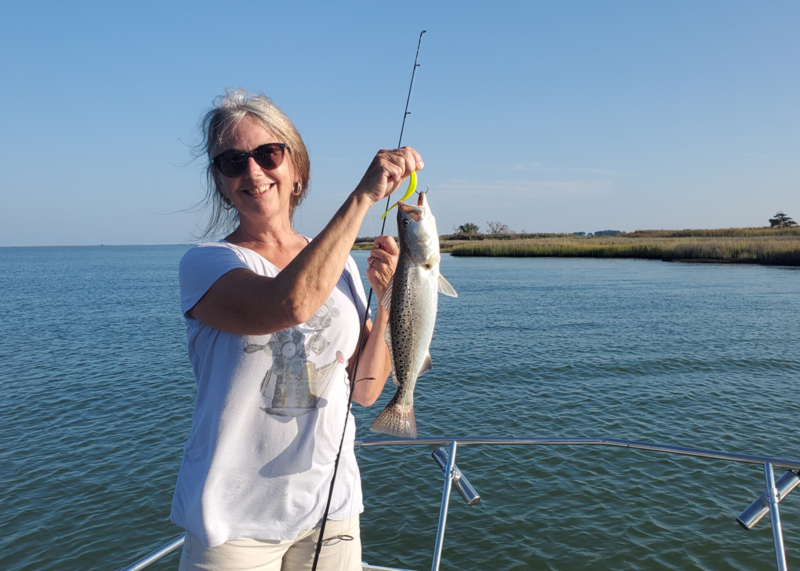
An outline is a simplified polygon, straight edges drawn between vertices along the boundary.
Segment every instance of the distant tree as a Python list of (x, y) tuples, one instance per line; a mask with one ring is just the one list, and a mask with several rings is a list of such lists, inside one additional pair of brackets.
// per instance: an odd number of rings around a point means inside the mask
[(780, 211), (778, 211), (774, 218), (769, 219), (771, 227), (776, 228), (783, 228), (790, 227), (798, 225), (791, 217)]
[(488, 234), (494, 235), (505, 234), (509, 234), (510, 232), (508, 225), (505, 224), (498, 221), (486, 221), (489, 228), (487, 231)]
[(466, 223), (457, 227), (455, 231), (459, 234), (465, 234), (469, 235), (476, 234), (480, 232), (479, 226), (473, 223)]

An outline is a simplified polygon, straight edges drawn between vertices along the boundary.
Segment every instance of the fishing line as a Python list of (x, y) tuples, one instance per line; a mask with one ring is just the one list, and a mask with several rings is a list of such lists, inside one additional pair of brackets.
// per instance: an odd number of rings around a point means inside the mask
[[(321, 550), (323, 544), (325, 528), (329, 513), (344, 440), (347, 430), (347, 426), (351, 408), (353, 395), (360, 358), (362, 352), (369, 310), (374, 290), (370, 287), (369, 295), (364, 312), (363, 324), (359, 335), (353, 377), (350, 381), (350, 388), (342, 435), (334, 466), (330, 487), (325, 509), (321, 523), (320, 530), (311, 571), (316, 571)], [(402, 140), (406, 118), (410, 114), (408, 110), (411, 96), (416, 68), (420, 66), (418, 59), (422, 37), (427, 31), (423, 30), (420, 34), (408, 95), (403, 117), (398, 145), (399, 149), (402, 145)], [(387, 217), (383, 217), (380, 236), (384, 231)], [(387, 196), (386, 208), (384, 214), (389, 211), (390, 196)]]

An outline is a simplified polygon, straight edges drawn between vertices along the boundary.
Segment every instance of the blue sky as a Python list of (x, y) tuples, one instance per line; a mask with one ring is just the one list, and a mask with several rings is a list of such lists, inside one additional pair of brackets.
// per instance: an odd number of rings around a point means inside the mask
[[(190, 210), (203, 196), (200, 161), (192, 161), (192, 145), (198, 142), (198, 121), (216, 96), (232, 86), (268, 94), (293, 120), (307, 143), (312, 161), (311, 192), (295, 219), (299, 232), (316, 235), (357, 182), (377, 149), (397, 144), (419, 32), (425, 30), (404, 141), (421, 151), (427, 166), (420, 174), (442, 234), (465, 222), (502, 221), (515, 230), (551, 232), (763, 226), (778, 209), (800, 220), (800, 33), (800, 3), (719, 1), (410, 2), (33, 2), (0, 3), (0, 199), (0, 246), (189, 243), (202, 221), (202, 213)], [(376, 207), (360, 229), (363, 236), (379, 233), (381, 210)]]

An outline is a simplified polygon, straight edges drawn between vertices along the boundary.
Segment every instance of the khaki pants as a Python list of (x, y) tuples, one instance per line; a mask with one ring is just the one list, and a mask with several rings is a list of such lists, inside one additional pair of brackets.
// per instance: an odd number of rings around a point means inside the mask
[[(319, 536), (319, 528), (300, 531), (296, 540), (259, 540), (244, 538), (230, 541), (216, 547), (208, 548), (195, 536), (187, 533), (180, 562), (180, 571), (304, 571), (312, 568), (316, 546)], [(361, 549), (359, 517), (357, 516), (349, 520), (341, 521), (330, 520), (326, 523), (325, 535), (317, 568), (318, 571), (361, 571)]]

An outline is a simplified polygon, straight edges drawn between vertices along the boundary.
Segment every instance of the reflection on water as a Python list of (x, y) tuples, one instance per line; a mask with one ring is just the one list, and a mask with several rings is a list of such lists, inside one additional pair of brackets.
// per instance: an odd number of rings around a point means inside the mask
[[(452, 435), (613, 437), (800, 458), (796, 435), (799, 340), (800, 274), (789, 269), (752, 266), (696, 265), (629, 260), (445, 258), (441, 269), (459, 293), (459, 299), (442, 297), (432, 349), (433, 370), (422, 376), (415, 392), (420, 436)], [(177, 264), (186, 246), (0, 249), (0, 379), (6, 395), (0, 402), (0, 569), (116, 569), (181, 532), (167, 520), (172, 493), (195, 396), (177, 290)], [(479, 507), (467, 508), (457, 496), (452, 502), (443, 557), (443, 569), (775, 569), (768, 519), (751, 532), (742, 531), (734, 519), (764, 487), (760, 467), (616, 449), (546, 447), (504, 449), (461, 446), (457, 461), (483, 497)], [(360, 450), (366, 509), (362, 519), (366, 561), (414, 569), (429, 569), (441, 491), (440, 471), (425, 447)], [(800, 501), (792, 495), (781, 505), (790, 568), (800, 564)], [(362, 436), (394, 391), (388, 389), (374, 408), (353, 408)], [(175, 569), (177, 556), (150, 568)], [(363, 270), (367, 251), (353, 253)]]

